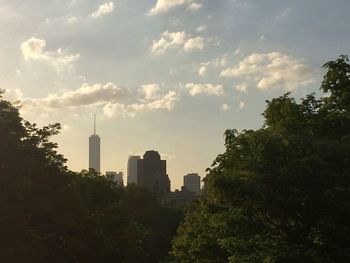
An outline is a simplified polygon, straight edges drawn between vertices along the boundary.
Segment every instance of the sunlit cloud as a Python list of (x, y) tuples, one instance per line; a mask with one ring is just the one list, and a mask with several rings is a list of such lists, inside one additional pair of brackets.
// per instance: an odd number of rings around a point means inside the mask
[(151, 52), (159, 55), (163, 54), (172, 49), (177, 50), (184, 50), (185, 52), (189, 52), (193, 50), (202, 50), (205, 45), (205, 41), (203, 37), (198, 36), (194, 37), (187, 35), (185, 31), (179, 32), (171, 32), (165, 31), (161, 36), (159, 40), (154, 40), (151, 48)]
[(59, 109), (63, 109), (69, 107), (90, 106), (96, 104), (101, 104), (109, 102), (124, 101), (128, 96), (128, 88), (119, 87), (112, 83), (90, 85), (85, 82), (81, 87), (75, 90), (71, 91), (67, 91), (61, 94), (50, 94), (44, 98), (35, 99), (27, 98), (22, 101), (24, 107), (36, 107), (48, 110)]
[[(193, 0), (157, 0), (157, 2), (155, 6), (149, 11), (148, 15), (151, 16), (167, 12), (175, 8), (176, 7), (190, 5), (193, 3)], [(199, 10), (198, 6), (191, 7), (193, 8), (198, 8)]]
[(271, 53), (255, 53), (246, 57), (235, 67), (223, 69), (220, 76), (227, 77), (243, 78), (248, 81), (251, 79), (259, 90), (280, 89), (290, 91), (297, 89), (299, 87), (303, 87), (313, 82), (313, 70), (307, 66), (300, 60), (294, 58), (288, 55), (277, 52), (273, 52)]
[(114, 2), (107, 2), (109, 3), (105, 3), (101, 5), (100, 5), (96, 11), (90, 14), (90, 17), (95, 18), (97, 18), (107, 14), (113, 12), (115, 7)]
[(242, 93), (246, 93), (248, 92), (247, 89), (248, 86), (247, 83), (243, 82), (244, 83), (241, 83), (235, 86), (235, 88), (238, 92)]
[(160, 89), (160, 85), (156, 83), (151, 83), (153, 84), (146, 84), (142, 85), (141, 89), (138, 91), (142, 94), (143, 94), (145, 99), (148, 100), (153, 99), (158, 96), (157, 95), (157, 94)]
[(185, 43), (183, 47), (183, 49), (187, 52), (189, 52), (196, 49), (201, 50), (204, 48), (204, 38), (202, 37), (197, 37), (193, 38), (189, 38)]
[(205, 76), (207, 73), (207, 67), (205, 66), (200, 66), (200, 68), (198, 70), (198, 75), (201, 76)]
[(239, 109), (243, 109), (245, 106), (245, 102), (244, 101), (240, 101), (238, 107)]
[(195, 2), (190, 4), (189, 4), (187, 8), (187, 9), (192, 11), (196, 11), (202, 8), (202, 4), (200, 4)]
[(192, 83), (189, 83), (185, 84), (185, 87), (189, 92), (191, 96), (195, 96), (201, 94), (205, 94), (209, 95), (220, 96), (224, 95), (224, 90), (223, 85), (214, 85), (209, 83), (205, 84), (198, 84)]
[(63, 69), (63, 67), (71, 67), (72, 63), (79, 59), (80, 55), (79, 53), (72, 55), (67, 54), (60, 48), (55, 51), (46, 51), (46, 42), (45, 40), (32, 37), (21, 44), (21, 49), (23, 57), (27, 61), (32, 60), (43, 61), (47, 62), (51, 64), (59, 71)]
[(119, 103), (109, 103), (104, 106), (103, 110), (104, 114), (108, 117), (122, 116), (123, 118), (127, 117), (135, 117), (138, 113), (150, 111), (163, 110), (171, 111), (175, 108), (176, 104), (179, 99), (179, 94), (174, 91), (169, 91), (168, 93), (152, 101), (148, 101), (143, 103), (138, 102), (131, 104), (127, 105)]
[(99, 84), (90, 85), (86, 83), (77, 89), (72, 91), (67, 91), (60, 94), (51, 94), (43, 98), (26, 98), (22, 100), (23, 110), (25, 113), (38, 110), (43, 111), (50, 111), (57, 110), (96, 107), (101, 108), (106, 117), (111, 117), (120, 116), (124, 118), (128, 116), (133, 117), (138, 113), (142, 112), (160, 110), (166, 110), (170, 111), (174, 109), (179, 98), (179, 94), (175, 91), (169, 91), (165, 93), (158, 93), (159, 88), (158, 84), (153, 84), (143, 85), (141, 90), (143, 94), (133, 93), (127, 88), (118, 86), (113, 83)]
[(207, 26), (206, 25), (202, 25), (200, 26), (195, 30), (198, 32), (203, 32), (207, 30)]
[(221, 107), (221, 110), (226, 111), (224, 112), (231, 110), (232, 107), (231, 106), (227, 104), (223, 104)]

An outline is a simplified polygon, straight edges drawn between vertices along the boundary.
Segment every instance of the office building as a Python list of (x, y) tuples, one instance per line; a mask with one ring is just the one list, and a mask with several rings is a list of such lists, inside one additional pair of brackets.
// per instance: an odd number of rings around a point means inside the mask
[(106, 178), (119, 184), (120, 185), (124, 185), (123, 174), (123, 172), (120, 172), (118, 173), (114, 171), (107, 171), (106, 174)]
[(189, 191), (198, 194), (200, 194), (200, 176), (196, 173), (192, 173), (184, 176), (184, 188)]
[(100, 138), (96, 133), (96, 118), (94, 115), (94, 133), (89, 138), (89, 169), (93, 169), (97, 172), (100, 173)]
[(137, 184), (144, 187), (156, 192), (169, 193), (170, 191), (170, 181), (168, 176), (166, 172), (166, 161), (161, 159), (160, 154), (156, 151), (148, 151), (144, 154), (143, 159), (137, 159)]
[(140, 156), (129, 156), (127, 167), (127, 184), (131, 184), (132, 183), (137, 184), (137, 160), (141, 159), (140, 158)]

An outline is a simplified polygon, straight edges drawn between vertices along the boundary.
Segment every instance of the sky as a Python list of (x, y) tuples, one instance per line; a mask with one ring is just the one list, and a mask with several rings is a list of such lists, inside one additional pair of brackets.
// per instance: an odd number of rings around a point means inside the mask
[(41, 126), (58, 122), (62, 124), (61, 133), (52, 139), (59, 144), (59, 150), (68, 160), (67, 164), (70, 169), (77, 171), (88, 168), (88, 138), (93, 132), (93, 115), (97, 113), (97, 133), (101, 138), (101, 171), (126, 171), (128, 155), (143, 155), (146, 150), (158, 150), (167, 162), (167, 169), (173, 190), (182, 187), (184, 174), (196, 172), (203, 178), (218, 154), (224, 152), (224, 133), (226, 129), (257, 129), (263, 125), (262, 113), (266, 105), (265, 101), (289, 92), (298, 99), (312, 92), (322, 96), (319, 91), (324, 72), (321, 65), (344, 54), (350, 55), (349, 15), (350, 0), (135, 0), (20, 0), (0, 0), (0, 88), (6, 90), (5, 98), (14, 101), (20, 101), (21, 113), (24, 118)]

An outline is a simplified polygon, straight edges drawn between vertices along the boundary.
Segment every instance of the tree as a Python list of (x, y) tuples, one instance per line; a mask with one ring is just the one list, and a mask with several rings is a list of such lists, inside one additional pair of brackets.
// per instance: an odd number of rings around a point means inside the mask
[[(205, 180), (206, 195), (199, 203), (196, 209), (189, 210), (185, 221), (180, 227), (171, 252), (176, 262), (350, 262), (350, 131), (349, 121), (350, 67), (346, 56), (341, 56), (338, 60), (324, 64), (327, 71), (321, 89), (329, 95), (317, 100), (312, 93), (298, 103), (288, 94), (267, 102), (267, 107), (263, 115), (265, 119), (263, 127), (257, 130), (245, 130), (239, 133), (235, 130), (227, 130), (225, 134), (225, 152), (217, 157)], [(214, 246), (215, 254), (207, 253)]]
[[(49, 261), (56, 262), (63, 262), (63, 257), (69, 262), (77, 261), (77, 256), (84, 243), (78, 242), (85, 234), (83, 212), (80, 205), (79, 197), (71, 184), (72, 173), (68, 171), (64, 164), (65, 159), (55, 151), (57, 145), (49, 141), (49, 137), (56, 134), (60, 128), (59, 124), (50, 125), (39, 129), (33, 124), (23, 121), (18, 112), (18, 108), (4, 100), (0, 100), (0, 203), (0, 262), (45, 262)], [(71, 235), (74, 231), (77, 235)]]
[(57, 134), (60, 128), (59, 124), (48, 125), (42, 128), (25, 121), (21, 118), (17, 107), (2, 99), (0, 91), (0, 254), (0, 262), (26, 262), (30, 263), (51, 262), (125, 262), (129, 263), (154, 262), (161, 262), (168, 254), (172, 237), (175, 233), (181, 215), (179, 211), (161, 206), (148, 190), (135, 186), (123, 187), (92, 171), (83, 171), (79, 173), (69, 171), (65, 164), (66, 160), (56, 151), (57, 145), (50, 141), (50, 137)]

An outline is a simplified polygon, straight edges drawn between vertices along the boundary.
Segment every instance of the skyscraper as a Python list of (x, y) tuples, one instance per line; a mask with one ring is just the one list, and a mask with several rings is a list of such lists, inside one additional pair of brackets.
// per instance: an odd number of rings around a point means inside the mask
[(168, 176), (166, 172), (166, 161), (161, 159), (160, 154), (156, 151), (148, 151), (144, 154), (143, 159), (137, 159), (137, 184), (145, 187), (153, 191), (166, 193), (170, 192), (170, 181)]
[(184, 176), (184, 186), (186, 190), (193, 192), (197, 194), (201, 193), (200, 192), (200, 176), (196, 173), (192, 173)]
[(94, 134), (89, 137), (89, 169), (93, 169), (97, 172), (100, 173), (100, 138), (96, 133), (96, 116), (94, 116)]
[(127, 167), (127, 183), (129, 184), (133, 183), (137, 184), (137, 160), (141, 159), (140, 158), (140, 156), (129, 156)]

